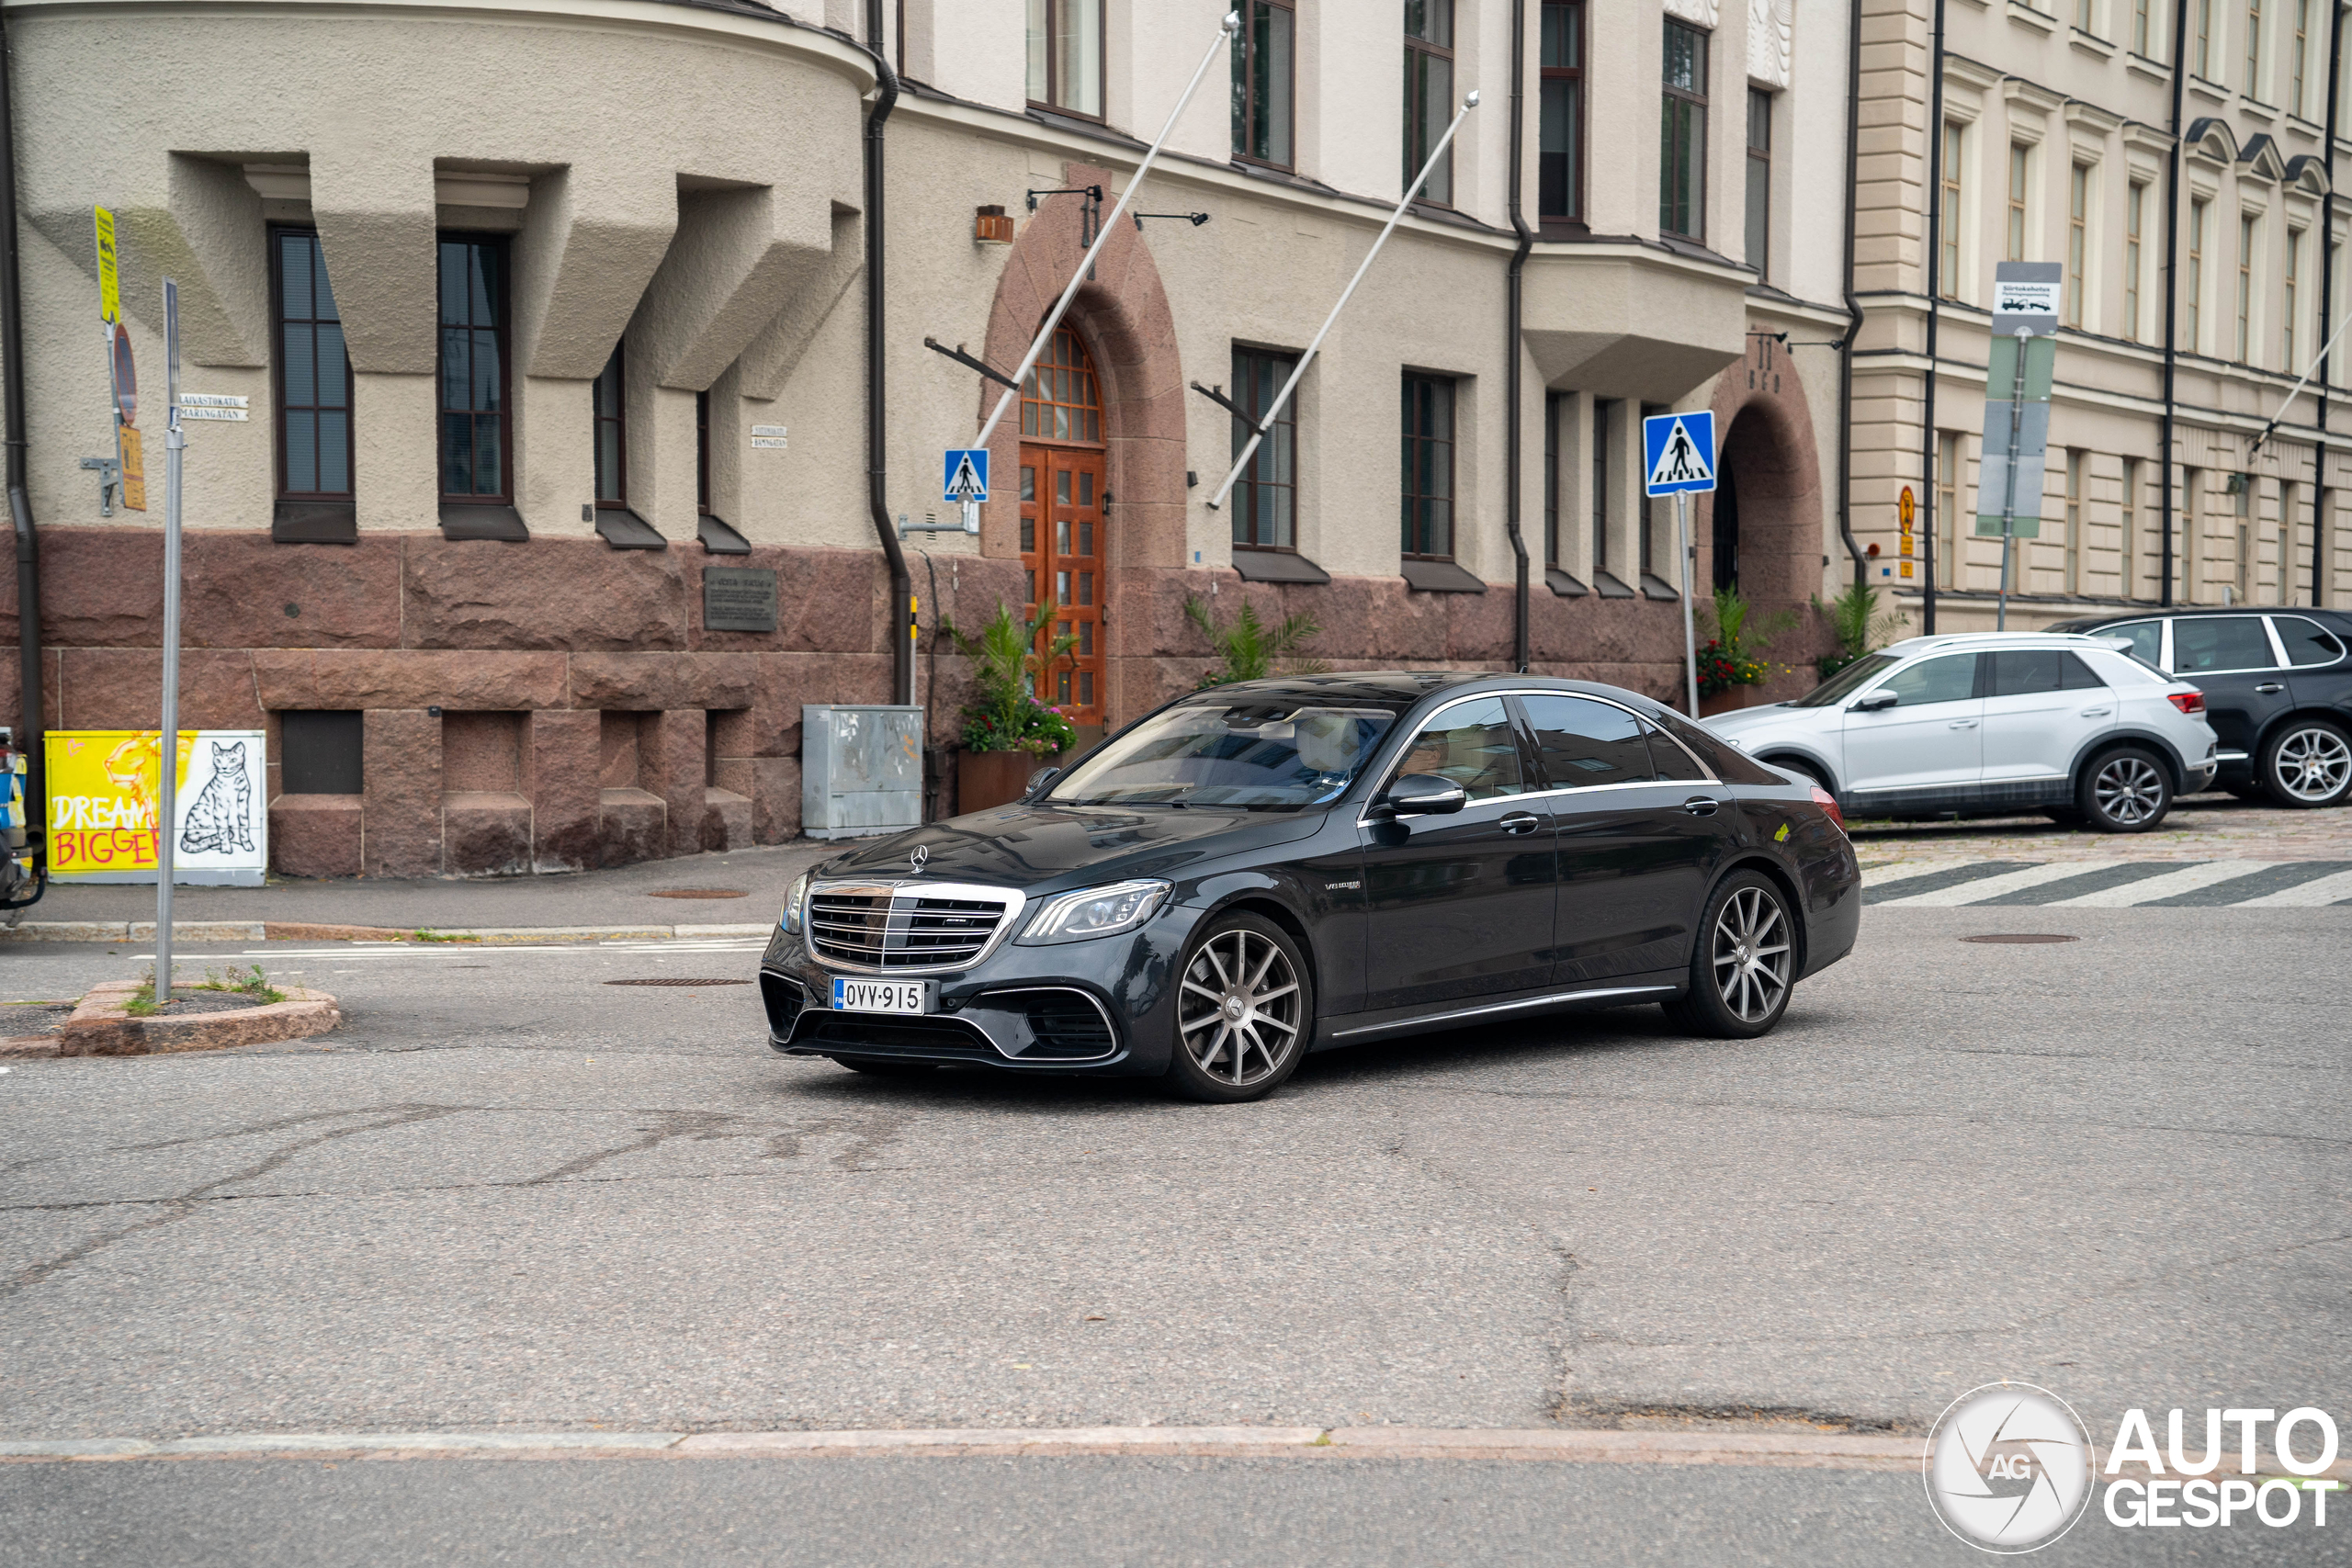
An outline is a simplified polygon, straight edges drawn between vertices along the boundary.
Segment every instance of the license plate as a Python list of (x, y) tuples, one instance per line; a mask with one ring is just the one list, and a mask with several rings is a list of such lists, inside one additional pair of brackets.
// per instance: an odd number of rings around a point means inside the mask
[(930, 1011), (928, 983), (921, 981), (871, 981), (835, 976), (832, 981), (832, 1010), (900, 1014), (923, 1014)]

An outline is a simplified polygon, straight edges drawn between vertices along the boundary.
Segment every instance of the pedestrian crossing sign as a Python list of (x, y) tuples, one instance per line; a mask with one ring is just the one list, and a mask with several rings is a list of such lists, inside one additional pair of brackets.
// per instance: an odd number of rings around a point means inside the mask
[(1656, 415), (1643, 420), (1645, 452), (1645, 495), (1653, 497), (1689, 492), (1713, 492), (1716, 488), (1716, 452), (1714, 417), (1712, 411)]
[(947, 449), (944, 454), (944, 499), (950, 502), (988, 501), (989, 497), (989, 451), (984, 448)]

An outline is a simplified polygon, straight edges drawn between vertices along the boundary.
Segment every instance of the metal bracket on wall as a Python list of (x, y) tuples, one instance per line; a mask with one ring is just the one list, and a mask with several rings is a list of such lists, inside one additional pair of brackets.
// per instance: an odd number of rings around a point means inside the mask
[(1173, 220), (1187, 221), (1195, 228), (1209, 221), (1211, 215), (1206, 212), (1177, 213), (1138, 213), (1130, 214), (1138, 231), (1142, 231), (1145, 219)]
[(1226, 409), (1246, 424), (1253, 423), (1253, 416), (1248, 413), (1222, 393), (1221, 384), (1215, 388), (1205, 387), (1197, 381), (1190, 383), (1191, 389)]
[(976, 371), (988, 378), (1017, 390), (1020, 384), (1011, 377), (966, 352), (962, 344), (952, 349), (927, 336), (923, 340), (924, 346)]
[[(1032, 189), (1025, 192), (1027, 210), (1034, 213), (1038, 209), (1039, 197), (1058, 195), (1079, 195), (1085, 198), (1081, 204), (1081, 253), (1090, 252), (1100, 230), (1101, 211), (1103, 194), (1102, 186), (1098, 184), (1087, 186), (1055, 189)], [(1087, 275), (1091, 282), (1096, 276), (1091, 261)]]
[(97, 472), (100, 477), (101, 517), (110, 517), (114, 514), (113, 503), (122, 491), (122, 477), (119, 461), (112, 457), (85, 457), (79, 460), (79, 466), (83, 470)]

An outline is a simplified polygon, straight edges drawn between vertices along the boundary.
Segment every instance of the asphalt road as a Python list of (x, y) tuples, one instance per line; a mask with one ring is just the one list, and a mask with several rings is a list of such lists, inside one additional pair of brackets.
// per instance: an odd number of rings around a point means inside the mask
[[(1216, 1425), (1502, 1427), (1806, 1423), (1827, 1429), (1921, 1431), (1957, 1393), (2005, 1376), (2059, 1392), (2105, 1443), (2125, 1407), (2314, 1404), (2346, 1416), (2352, 1236), (2345, 1208), (2348, 909), (1874, 908), (1856, 956), (1805, 987), (1776, 1035), (1742, 1045), (1677, 1039), (1654, 1008), (1319, 1056), (1269, 1102), (1234, 1109), (1172, 1104), (1135, 1084), (1017, 1080), (975, 1071), (879, 1081), (766, 1052), (751, 987), (606, 987), (609, 978), (747, 976), (752, 953), (670, 949), (273, 953), (263, 961), (344, 998), (350, 1023), (324, 1040), (202, 1056), (19, 1063), (0, 1082), (0, 1440), (338, 1430)], [(1928, 1516), (1915, 1476), (1826, 1471), (1427, 1461), (861, 1460), (170, 1461), (0, 1465), (0, 1562), (1954, 1562), (1973, 1559)], [(2117, 1531), (2093, 1516), (2046, 1560), (2325, 1560), (2335, 1533)], [(0, 949), (6, 998), (63, 996), (132, 967), (132, 949)], [(2074, 943), (1996, 947), (1957, 937), (2057, 931)]]

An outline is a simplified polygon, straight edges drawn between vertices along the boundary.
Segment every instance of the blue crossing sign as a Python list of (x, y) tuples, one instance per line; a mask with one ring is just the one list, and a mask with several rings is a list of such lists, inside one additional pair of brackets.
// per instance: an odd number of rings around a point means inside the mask
[(984, 502), (989, 499), (989, 452), (987, 448), (946, 449), (944, 468), (944, 499), (953, 503), (967, 501)]
[(1713, 492), (1716, 488), (1716, 448), (1714, 417), (1711, 411), (1651, 416), (1644, 420), (1645, 495), (1653, 497), (1689, 492)]

